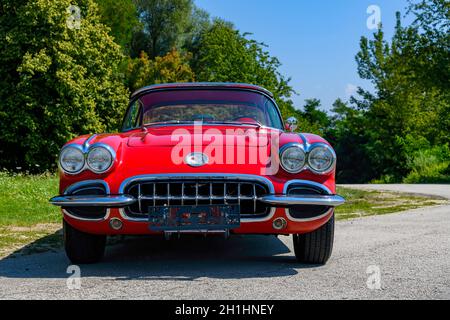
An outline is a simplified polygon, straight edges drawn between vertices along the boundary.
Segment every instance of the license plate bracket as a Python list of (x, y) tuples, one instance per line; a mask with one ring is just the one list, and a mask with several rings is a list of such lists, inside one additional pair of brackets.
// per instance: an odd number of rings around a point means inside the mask
[(198, 206), (165, 206), (149, 207), (149, 230), (154, 231), (174, 232), (181, 231), (196, 231), (203, 230), (207, 231), (226, 230), (234, 229), (240, 227), (240, 208), (236, 205), (200, 205)]

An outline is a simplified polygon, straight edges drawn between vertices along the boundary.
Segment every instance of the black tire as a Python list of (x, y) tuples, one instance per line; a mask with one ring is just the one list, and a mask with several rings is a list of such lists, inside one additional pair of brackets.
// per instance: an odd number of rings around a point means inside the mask
[(82, 232), (74, 228), (65, 221), (63, 223), (64, 239), (64, 243), (66, 254), (70, 261), (74, 264), (90, 264), (95, 263), (101, 260), (104, 254), (106, 243), (106, 235), (95, 235)]
[(295, 255), (298, 261), (302, 263), (313, 264), (317, 264), (321, 265), (326, 264), (332, 253), (334, 238), (334, 228), (335, 224), (334, 213), (327, 223), (318, 229), (310, 233), (304, 234), (293, 234), (293, 240)]

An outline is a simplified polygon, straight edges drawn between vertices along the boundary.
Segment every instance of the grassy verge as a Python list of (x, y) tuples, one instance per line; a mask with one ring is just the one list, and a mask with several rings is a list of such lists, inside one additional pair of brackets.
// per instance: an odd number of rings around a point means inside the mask
[(4, 256), (21, 248), (21, 253), (46, 251), (61, 247), (61, 238), (59, 230), (61, 226), (61, 215), (59, 209), (49, 204), (48, 200), (58, 193), (58, 177), (55, 175), (11, 175), (0, 172), (0, 256)]
[(434, 197), (430, 197), (410, 194), (385, 191), (367, 191), (345, 188), (338, 188), (338, 193), (346, 199), (346, 203), (336, 209), (336, 219), (341, 220), (376, 215), (380, 215), (398, 212), (428, 206), (438, 205), (447, 203), (447, 200)]
[[(0, 257), (21, 248), (20, 253), (47, 251), (61, 246), (61, 236), (60, 232), (61, 216), (59, 209), (49, 204), (48, 199), (58, 193), (58, 178), (54, 175), (10, 175), (0, 172)], [(447, 202), (444, 200), (414, 195), (389, 192), (367, 191), (339, 188), (338, 193), (346, 197), (347, 203), (337, 209), (336, 214), (337, 219), (346, 219), (391, 213), (421, 207), (441, 204)]]
[(61, 217), (59, 209), (49, 204), (48, 201), (51, 197), (58, 194), (58, 177), (55, 175), (9, 175), (4, 173), (0, 173), (0, 226), (17, 226), (24, 227), (39, 224), (58, 223)]

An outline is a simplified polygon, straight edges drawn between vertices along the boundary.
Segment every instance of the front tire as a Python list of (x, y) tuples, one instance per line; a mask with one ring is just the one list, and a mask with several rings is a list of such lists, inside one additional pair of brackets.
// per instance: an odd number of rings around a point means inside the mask
[(66, 254), (70, 261), (74, 264), (90, 264), (95, 263), (101, 260), (104, 254), (106, 243), (106, 235), (95, 235), (82, 232), (74, 228), (65, 221), (63, 221), (64, 243)]
[(327, 223), (315, 231), (305, 234), (293, 234), (293, 242), (295, 254), (296, 257), (299, 262), (309, 264), (318, 264), (322, 265), (326, 263), (332, 254), (334, 238), (334, 228), (335, 224), (334, 213)]

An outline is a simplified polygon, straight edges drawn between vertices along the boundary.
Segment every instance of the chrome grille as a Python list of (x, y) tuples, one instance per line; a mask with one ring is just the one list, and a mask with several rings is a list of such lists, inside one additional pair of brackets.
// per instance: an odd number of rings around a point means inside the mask
[(147, 215), (149, 207), (161, 206), (206, 205), (239, 205), (242, 216), (262, 217), (269, 214), (270, 208), (259, 200), (263, 196), (269, 193), (269, 187), (260, 181), (245, 181), (225, 179), (224, 180), (199, 178), (200, 179), (170, 180), (139, 180), (128, 184), (125, 188), (124, 193), (131, 195), (138, 199), (137, 203), (124, 209), (128, 216), (141, 218)]

